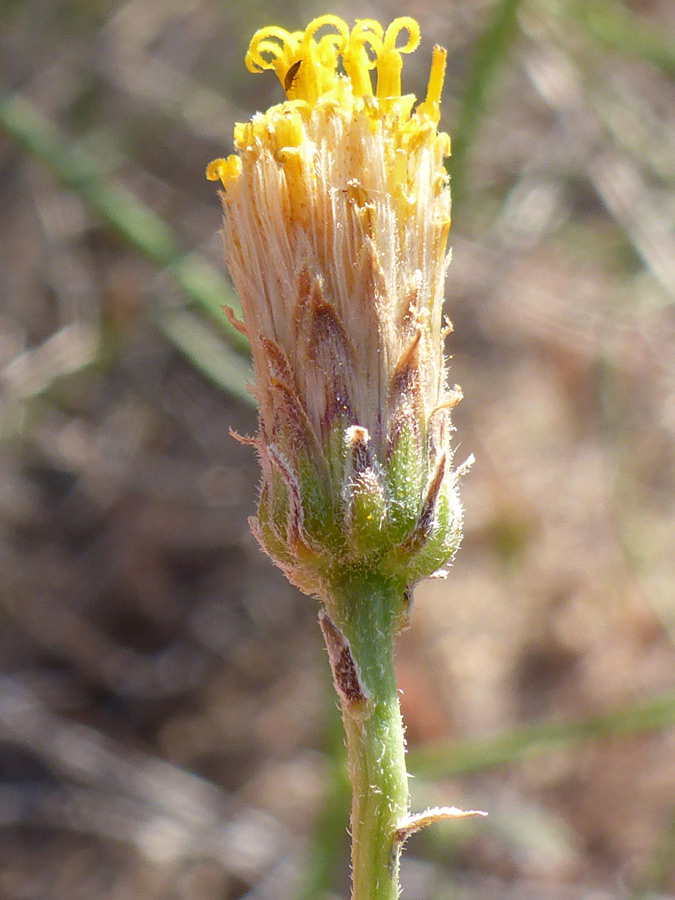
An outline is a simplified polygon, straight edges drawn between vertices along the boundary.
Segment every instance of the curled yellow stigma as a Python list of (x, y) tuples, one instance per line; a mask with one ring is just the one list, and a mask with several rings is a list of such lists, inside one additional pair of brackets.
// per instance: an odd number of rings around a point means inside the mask
[[(420, 43), (420, 28), (412, 17), (397, 17), (385, 30), (377, 20), (359, 19), (351, 30), (343, 20), (333, 15), (323, 15), (312, 20), (303, 31), (291, 32), (277, 26), (265, 26), (253, 35), (244, 62), (251, 72), (274, 71), (284, 91), (286, 101), (245, 123), (238, 123), (234, 130), (235, 149), (239, 152), (269, 147), (278, 160), (289, 159), (288, 150), (302, 146), (302, 121), (319, 107), (352, 116), (364, 114), (372, 122), (387, 120), (398, 136), (396, 141), (405, 150), (429, 139), (437, 140), (444, 153), (449, 152), (449, 137), (435, 132), (440, 116), (439, 106), (447, 53), (440, 47), (434, 48), (426, 96), (413, 112), (416, 97), (401, 93), (402, 55), (413, 52)], [(242, 168), (236, 156), (211, 162), (206, 175), (211, 180), (220, 180), (225, 188), (239, 177)], [(399, 159), (395, 165), (399, 168), (404, 165)]]
[[(347, 24), (337, 16), (325, 15), (312, 20), (303, 32), (290, 33), (276, 26), (268, 26), (255, 33), (251, 41), (245, 60), (248, 69), (253, 72), (271, 69), (275, 71), (288, 99), (301, 99), (313, 105), (319, 97), (334, 88), (337, 77), (338, 56), (342, 53), (349, 40), (349, 30)], [(325, 28), (333, 29), (316, 39), (316, 33)]]
[[(420, 38), (419, 24), (411, 17), (399, 17), (392, 22), (385, 33), (382, 51), (378, 58), (377, 67), (377, 98), (394, 99), (401, 96), (401, 87), (402, 53), (411, 53), (417, 48)], [(408, 31), (408, 39), (402, 48), (396, 48), (396, 42), (400, 33)]]
[[(358, 19), (352, 28), (335, 15), (323, 15), (312, 20), (303, 31), (291, 32), (277, 26), (265, 26), (253, 35), (244, 62), (251, 73), (273, 70), (284, 92), (284, 101), (234, 127), (234, 155), (215, 160), (207, 168), (206, 177), (222, 184), (226, 205), (241, 201), (244, 182), (251, 198), (263, 171), (268, 189), (276, 177), (288, 233), (292, 234), (296, 227), (313, 228), (326, 221), (317, 166), (318, 157), (337, 160), (329, 177), (333, 188), (351, 194), (347, 185), (359, 182), (358, 195), (368, 192), (368, 202), (358, 205), (363, 223), (375, 222), (370, 208), (376, 192), (387, 192), (394, 205), (396, 226), (401, 236), (407, 223), (421, 220), (423, 204), (430, 202), (419, 185), (431, 183), (432, 199), (448, 188), (443, 159), (451, 152), (449, 135), (438, 131), (441, 95), (446, 64), (446, 50), (434, 47), (425, 98), (418, 103), (414, 94), (402, 92), (402, 55), (414, 52), (420, 43), (420, 27), (415, 19), (405, 16), (394, 19), (385, 29), (376, 19)], [(362, 177), (366, 168), (371, 174), (366, 180)], [(380, 164), (381, 175), (374, 174)]]

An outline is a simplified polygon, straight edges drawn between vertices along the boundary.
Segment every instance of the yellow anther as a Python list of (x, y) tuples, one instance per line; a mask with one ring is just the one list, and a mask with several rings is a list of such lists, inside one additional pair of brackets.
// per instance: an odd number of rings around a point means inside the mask
[(377, 83), (376, 96), (381, 99), (401, 97), (401, 80), (402, 60), (399, 51), (395, 50), (384, 51), (378, 61), (377, 66)]
[(329, 43), (327, 43), (317, 48), (318, 70), (318, 76), (319, 96), (323, 96), (333, 90), (337, 82), (338, 75), (337, 71), (338, 61), (338, 53), (335, 47)]
[(440, 102), (445, 72), (447, 56), (447, 50), (435, 44), (433, 51), (431, 67), (427, 90), (426, 101), (436, 104)]
[(300, 147), (303, 141), (303, 128), (301, 116), (292, 109), (284, 109), (283, 114), (278, 117), (275, 123), (275, 135), (278, 147), (283, 148), (295, 148)]
[(432, 55), (432, 59), (425, 101), (420, 104), (417, 110), (418, 115), (428, 117), (436, 126), (440, 119), (440, 102), (446, 66), (447, 52), (444, 48), (435, 45)]
[(421, 123), (417, 117), (407, 124), (405, 131), (406, 151), (410, 154), (416, 153), (419, 149), (435, 137), (435, 127), (428, 119), (424, 118)]

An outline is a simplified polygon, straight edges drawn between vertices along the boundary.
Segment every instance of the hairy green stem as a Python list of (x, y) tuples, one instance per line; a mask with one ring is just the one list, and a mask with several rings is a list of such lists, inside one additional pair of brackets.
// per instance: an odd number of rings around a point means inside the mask
[(353, 900), (397, 900), (399, 894), (398, 873), (398, 846), (395, 842), (395, 831), (408, 813), (409, 795), (405, 758), (404, 736), (397, 691), (393, 658), (394, 639), (404, 606), (403, 590), (377, 577), (359, 575), (341, 586), (320, 618), (329, 653), (335, 685), (340, 699), (346, 736), (352, 795), (351, 819)]

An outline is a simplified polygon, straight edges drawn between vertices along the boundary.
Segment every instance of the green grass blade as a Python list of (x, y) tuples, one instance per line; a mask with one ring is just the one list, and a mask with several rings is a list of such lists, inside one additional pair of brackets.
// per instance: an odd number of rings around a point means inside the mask
[(473, 59), (465, 84), (459, 116), (452, 139), (452, 155), (449, 162), (452, 177), (453, 205), (456, 209), (461, 203), (465, 190), (467, 162), (470, 150), (479, 128), (481, 118), (485, 110), (489, 89), (495, 78), (512, 42), (520, 0), (497, 0), (487, 25), (478, 40)]
[(579, 744), (588, 741), (650, 731), (675, 725), (675, 694), (669, 693), (651, 700), (607, 714), (584, 719), (558, 723), (544, 722), (482, 739), (451, 744), (436, 744), (411, 750), (409, 754), (410, 768), (414, 775), (430, 778), (452, 776), (484, 770), (515, 762), (532, 754), (563, 746)]
[(255, 407), (255, 401), (247, 387), (251, 377), (241, 357), (230, 348), (200, 319), (188, 311), (180, 310), (164, 310), (154, 318), (158, 327), (185, 357), (213, 383), (244, 404)]
[(658, 68), (671, 77), (675, 75), (675, 41), (643, 23), (638, 16), (618, 1), (596, 0), (592, 3), (585, 2), (571, 4), (569, 10), (573, 16), (579, 20), (590, 35), (598, 41), (626, 56), (639, 58)]
[(151, 261), (167, 270), (191, 301), (203, 309), (218, 323), (229, 342), (241, 352), (245, 352), (248, 345), (243, 335), (233, 328), (224, 316), (221, 307), (224, 303), (239, 312), (239, 304), (227, 280), (205, 260), (183, 251), (173, 231), (158, 215), (124, 187), (103, 181), (99, 176), (95, 158), (79, 149), (69, 146), (65, 138), (23, 97), (0, 90), (0, 124), (14, 139), (42, 161), (67, 186), (83, 198), (101, 217), (105, 223), (125, 239), (139, 252)]

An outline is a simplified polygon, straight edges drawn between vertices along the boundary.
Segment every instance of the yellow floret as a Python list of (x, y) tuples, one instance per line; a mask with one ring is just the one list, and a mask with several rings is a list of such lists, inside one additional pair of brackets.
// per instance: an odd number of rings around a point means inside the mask
[(240, 158), (236, 155), (231, 155), (226, 159), (218, 158), (209, 163), (206, 169), (206, 176), (207, 180), (214, 181), (220, 180), (225, 188), (227, 185), (227, 181), (238, 177), (242, 170), (242, 164)]
[[(397, 17), (385, 31), (378, 21), (367, 19), (357, 20), (351, 31), (343, 20), (333, 15), (323, 15), (311, 21), (303, 32), (289, 32), (277, 26), (267, 26), (254, 34), (244, 61), (251, 72), (274, 70), (284, 90), (287, 100), (264, 113), (258, 114), (249, 122), (235, 124), (234, 141), (237, 151), (252, 150), (256, 156), (266, 148), (281, 162), (287, 159), (297, 174), (294, 150), (308, 141), (305, 123), (315, 110), (324, 116), (341, 115), (353, 119), (361, 117), (373, 135), (381, 127), (392, 152), (392, 169), (389, 180), (394, 188), (404, 166), (397, 153), (415, 154), (422, 146), (435, 146), (441, 157), (449, 152), (449, 138), (436, 130), (440, 115), (440, 100), (447, 55), (441, 47), (434, 48), (425, 100), (413, 110), (416, 97), (401, 94), (402, 54), (413, 52), (419, 44), (420, 34), (418, 23), (410, 17)], [(212, 162), (207, 171), (207, 177), (221, 181), (226, 189), (241, 173), (241, 165), (236, 157)], [(374, 69), (377, 74), (374, 89), (371, 74)]]

